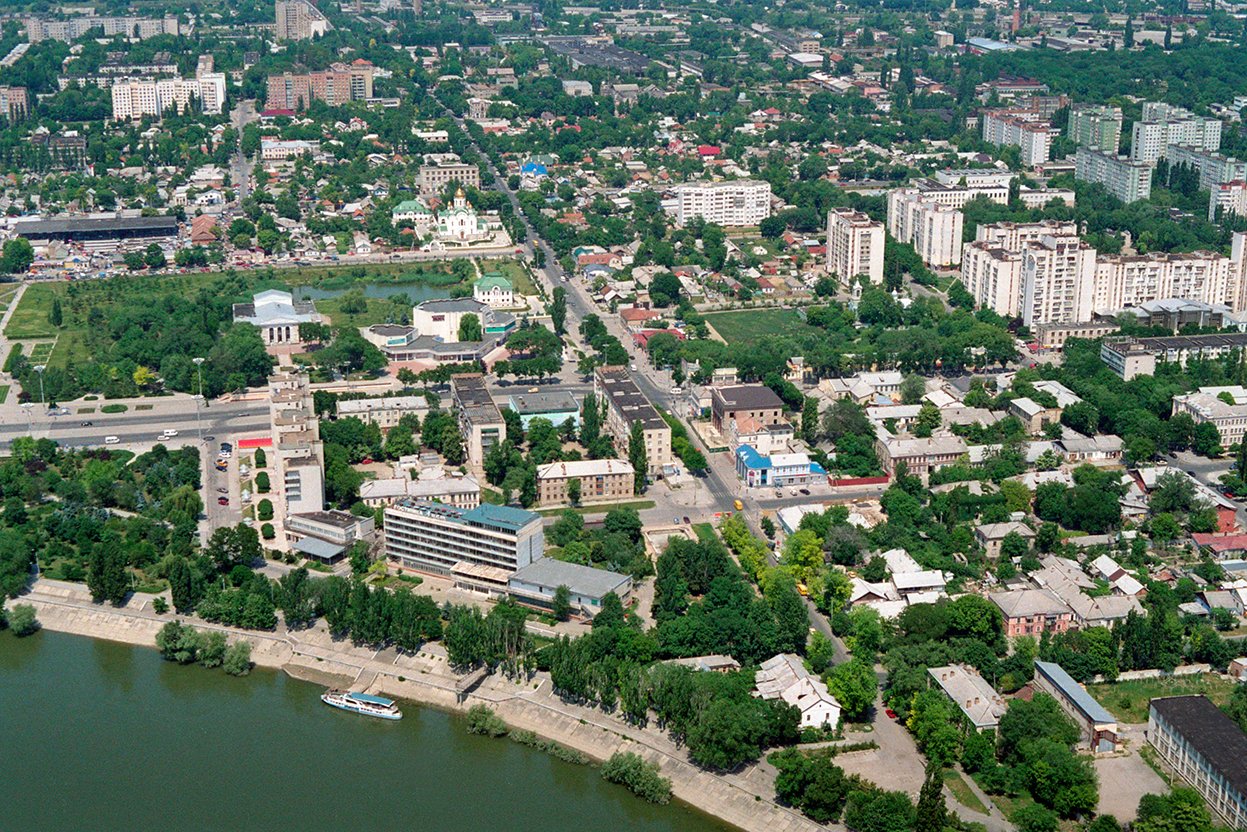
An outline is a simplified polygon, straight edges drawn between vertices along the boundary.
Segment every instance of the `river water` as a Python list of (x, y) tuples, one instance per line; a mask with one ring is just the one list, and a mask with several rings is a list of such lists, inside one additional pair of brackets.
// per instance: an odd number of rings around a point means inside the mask
[(0, 779), (0, 830), (214, 832), (330, 832), (412, 830), (416, 832), (553, 832), (558, 830), (724, 832), (729, 828), (680, 805), (654, 806), (601, 779), (595, 769), (565, 763), (512, 742), (468, 735), (461, 717), (405, 703), (403, 720), (394, 723), (339, 711), (319, 703), (320, 688), (261, 668), (244, 678), (165, 662), (154, 650), (48, 632), (20, 640), (0, 632), (0, 708), (5, 769)]

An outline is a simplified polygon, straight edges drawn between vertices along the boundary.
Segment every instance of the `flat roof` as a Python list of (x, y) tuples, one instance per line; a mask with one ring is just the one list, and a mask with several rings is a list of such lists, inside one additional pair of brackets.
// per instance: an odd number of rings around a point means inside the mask
[(639, 421), (644, 429), (653, 429), (670, 427), (641, 391), (626, 369), (622, 367), (597, 367), (596, 372), (596, 379), (605, 397), (613, 407), (621, 412), (628, 423)]
[(567, 562), (548, 557), (543, 557), (519, 569), (511, 576), (510, 584), (518, 582), (553, 589), (565, 584), (574, 595), (599, 598), (615, 590), (630, 579), (627, 575)]
[(307, 512), (292, 515), (293, 518), (301, 518), (309, 521), (342, 529), (350, 528), (359, 522), (362, 518), (347, 512), (335, 510)]
[(109, 218), (68, 218), (25, 220), (17, 222), (14, 227), (17, 234), (23, 236), (40, 236), (50, 234), (61, 234), (81, 232), (94, 232), (127, 231), (161, 229), (173, 234), (177, 232), (178, 223), (176, 217), (113, 217)]
[(344, 551), (344, 546), (334, 544), (319, 538), (309, 536), (301, 538), (293, 543), (293, 548), (311, 557), (323, 560), (330, 560), (341, 555)]
[(558, 413), (570, 411), (578, 411), (579, 407), (574, 397), (566, 391), (557, 390), (546, 392), (538, 392), (514, 393), (509, 396), (510, 408), (521, 415), (549, 413)]
[(477, 507), (465, 512), (461, 516), (464, 521), (518, 530), (535, 520), (540, 521), (540, 515), (521, 509), (508, 506), (499, 506), (487, 503), (483, 503)]
[(1202, 694), (1152, 699), (1149, 706), (1189, 743), (1193, 750), (1202, 755), (1239, 795), (1247, 795), (1247, 735), (1209, 699)]
[(783, 402), (770, 388), (764, 385), (738, 385), (712, 389), (712, 396), (722, 401), (725, 406), (732, 409), (783, 409)]
[(1091, 722), (1098, 724), (1116, 724), (1117, 720), (1063, 669), (1059, 664), (1035, 660), (1035, 669), (1051, 681), (1054, 686)]

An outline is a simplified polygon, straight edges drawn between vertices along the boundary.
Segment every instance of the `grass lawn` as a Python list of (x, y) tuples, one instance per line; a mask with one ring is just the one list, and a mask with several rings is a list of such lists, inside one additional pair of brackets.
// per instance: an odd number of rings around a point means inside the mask
[(785, 309), (746, 309), (727, 312), (705, 314), (704, 319), (729, 343), (752, 343), (771, 338), (813, 333), (819, 331), (803, 322), (795, 310)]
[(693, 529), (699, 541), (706, 541), (715, 539), (717, 535), (713, 526), (709, 523), (699, 523), (693, 525)]
[(4, 403), (7, 397), (10, 387), (9, 385), (0, 385), (0, 404)]
[(1211, 673), (1207, 674), (1087, 685), (1088, 692), (1118, 719), (1128, 723), (1144, 723), (1148, 721), (1149, 700), (1153, 698), (1191, 694), (1203, 694), (1219, 706), (1224, 706), (1236, 684)]
[(46, 364), (53, 350), (54, 342), (44, 341), (35, 344), (31, 349), (29, 356), (30, 361), (35, 364)]
[(523, 265), (519, 262), (513, 260), (501, 261), (486, 261), (480, 263), (482, 274), (497, 271), (502, 273), (512, 284), (517, 294), (532, 296), (539, 294), (537, 290)]
[(85, 340), (86, 334), (84, 330), (70, 330), (63, 333), (57, 340), (54, 348), (48, 360), (48, 365), (62, 368), (73, 365), (80, 365), (92, 362), (92, 357)]
[(64, 284), (55, 283), (37, 283), (30, 286), (25, 292), (19, 305), (13, 312), (5, 331), (6, 338), (15, 339), (53, 338), (59, 331), (49, 323), (48, 318), (51, 311), (53, 297), (64, 294)]
[(987, 815), (987, 808), (965, 782), (956, 770), (946, 769), (944, 773), (945, 784), (960, 803), (972, 810)]

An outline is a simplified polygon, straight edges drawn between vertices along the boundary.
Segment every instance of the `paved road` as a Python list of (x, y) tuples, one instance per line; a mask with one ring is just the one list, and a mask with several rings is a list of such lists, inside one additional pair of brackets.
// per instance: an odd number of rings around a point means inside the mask
[(239, 145), (232, 159), (230, 168), (231, 174), (231, 181), (236, 190), (238, 204), (245, 200), (250, 192), (250, 181), (254, 166), (254, 162), (246, 157), (241, 150), (241, 142), (243, 130), (246, 125), (258, 119), (258, 115), (255, 110), (255, 102), (251, 100), (243, 100), (231, 114), (231, 121), (233, 128), (238, 134)]
[(269, 425), (267, 401), (223, 402), (200, 409), (198, 422), (194, 402), (184, 396), (164, 402), (152, 400), (152, 411), (135, 411), (132, 406), (126, 413), (110, 414), (95, 413), (81, 414), (76, 410), (87, 405), (68, 406), (70, 415), (46, 415), (37, 404), (28, 408), (6, 407), (0, 418), (0, 445), (11, 442), (17, 436), (49, 437), (66, 446), (104, 446), (105, 437), (117, 435), (123, 447), (129, 444), (155, 444), (165, 429), (177, 429), (178, 435), (164, 444), (171, 445), (195, 444), (198, 440), (201, 423), (203, 436), (265, 430)]

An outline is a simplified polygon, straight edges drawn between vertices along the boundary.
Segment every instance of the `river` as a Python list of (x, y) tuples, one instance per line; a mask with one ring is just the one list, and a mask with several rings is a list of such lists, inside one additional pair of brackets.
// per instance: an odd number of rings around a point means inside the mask
[(22, 639), (0, 632), (0, 708), (7, 769), (0, 779), (0, 828), (83, 832), (134, 829), (167, 832), (289, 832), (292, 828), (330, 832), (398, 830), (461, 832), (541, 832), (562, 829), (692, 832), (725, 832), (730, 828), (681, 805), (654, 806), (601, 779), (594, 769), (563, 762), (513, 742), (468, 735), (462, 717), (405, 703), (402, 721), (387, 722), (331, 709), (319, 702), (320, 688), (261, 668), (243, 679), (195, 666), (183, 667), (164, 661), (155, 650), (49, 632)]

